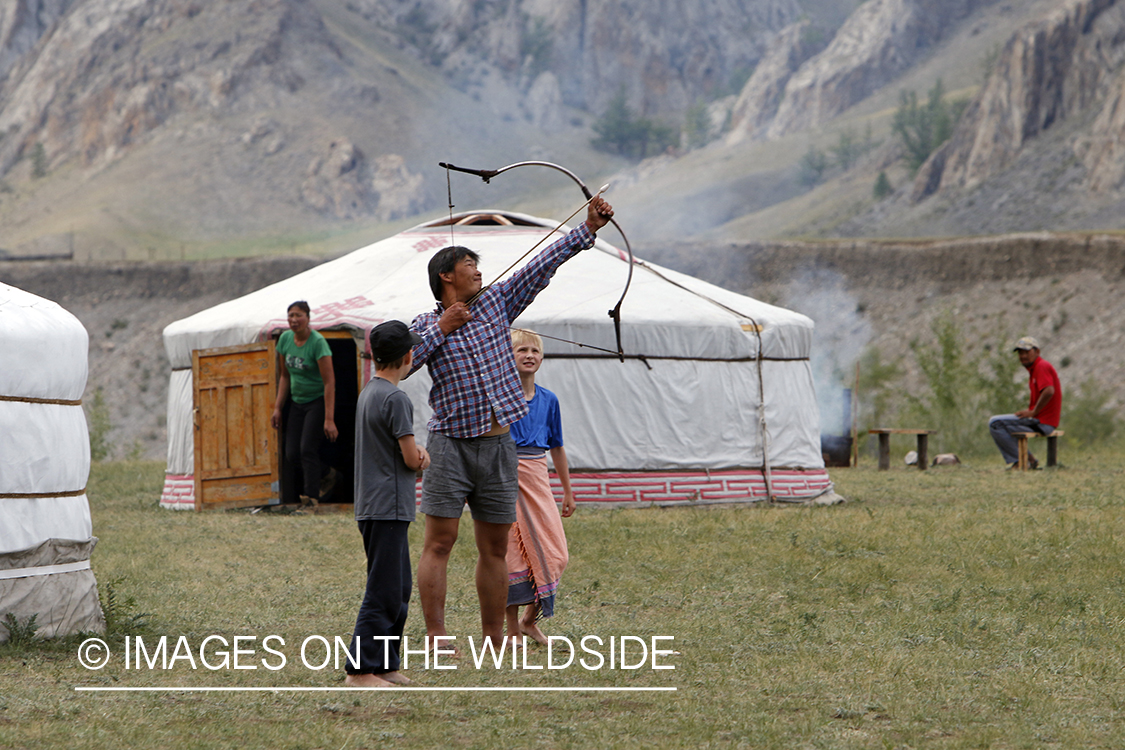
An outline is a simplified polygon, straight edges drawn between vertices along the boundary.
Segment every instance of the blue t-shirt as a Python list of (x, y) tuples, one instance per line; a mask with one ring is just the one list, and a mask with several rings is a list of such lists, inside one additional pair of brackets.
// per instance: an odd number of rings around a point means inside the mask
[(527, 403), (529, 411), (525, 417), (511, 424), (511, 436), (517, 446), (518, 453), (523, 456), (538, 455), (550, 449), (563, 446), (560, 409), (557, 397), (549, 390), (537, 385), (535, 396)]

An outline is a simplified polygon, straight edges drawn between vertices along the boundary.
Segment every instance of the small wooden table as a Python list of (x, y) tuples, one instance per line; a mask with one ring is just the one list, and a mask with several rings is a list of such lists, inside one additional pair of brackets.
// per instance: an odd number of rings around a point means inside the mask
[[(1012, 433), (1018, 442), (1018, 459), (1017, 466), (1018, 470), (1025, 471), (1029, 469), (1029, 462), (1028, 439), (1043, 436), (1040, 432), (1023, 432), (1021, 433)], [(1055, 430), (1050, 435), (1046, 435), (1047, 441), (1047, 461), (1046, 466), (1053, 467), (1057, 466), (1057, 439), (1065, 434), (1063, 430)]]
[(879, 438), (879, 460), (878, 469), (882, 471), (889, 470), (890, 462), (890, 454), (889, 435), (894, 434), (917, 435), (917, 463), (919, 470), (926, 470), (928, 459), (928, 438), (930, 434), (935, 434), (938, 430), (886, 428), (869, 429), (869, 434), (877, 434)]

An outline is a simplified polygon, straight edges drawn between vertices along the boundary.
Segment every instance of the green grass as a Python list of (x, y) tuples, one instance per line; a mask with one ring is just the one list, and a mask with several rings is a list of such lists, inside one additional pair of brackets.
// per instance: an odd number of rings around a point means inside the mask
[[(340, 673), (305, 669), (299, 662), (299, 643), (307, 635), (349, 635), (364, 580), (359, 536), (350, 517), (172, 513), (155, 508), (163, 467), (152, 462), (96, 465), (89, 485), (95, 533), (100, 539), (92, 561), (103, 591), (113, 581), (117, 627), (106, 639), (118, 654), (125, 635), (186, 637), (195, 645), (208, 635), (282, 635), (290, 662), (283, 670), (138, 670), (125, 671), (119, 659), (95, 673), (77, 664), (78, 638), (0, 647), (0, 746), (349, 748), (400, 747), (663, 747), (956, 748), (1121, 747), (1125, 741), (1125, 603), (1122, 599), (1125, 520), (1119, 452), (1069, 453), (1063, 448), (1064, 469), (1017, 474), (1003, 471), (999, 459), (923, 472), (898, 466), (877, 473), (872, 462), (832, 474), (848, 504), (831, 508), (771, 507), (583, 510), (566, 522), (572, 556), (556, 616), (544, 628), (555, 635), (674, 635), (676, 670), (477, 671), (463, 661), (458, 671), (410, 671), (425, 686), (674, 686), (675, 693), (79, 693), (74, 686), (341, 686)], [(449, 620), (462, 640), (478, 628), (468, 525), (450, 566)], [(406, 633), (421, 637), (421, 618), (415, 595)], [(421, 522), (410, 537), (415, 560), (420, 550)]]

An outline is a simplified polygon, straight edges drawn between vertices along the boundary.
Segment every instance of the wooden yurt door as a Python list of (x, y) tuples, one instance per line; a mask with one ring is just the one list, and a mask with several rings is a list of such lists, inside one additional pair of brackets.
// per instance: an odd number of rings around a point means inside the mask
[(242, 507), (268, 504), (278, 497), (279, 468), (276, 431), (270, 424), (276, 393), (276, 358), (274, 341), (257, 344), (192, 351), (195, 506), (196, 510)]

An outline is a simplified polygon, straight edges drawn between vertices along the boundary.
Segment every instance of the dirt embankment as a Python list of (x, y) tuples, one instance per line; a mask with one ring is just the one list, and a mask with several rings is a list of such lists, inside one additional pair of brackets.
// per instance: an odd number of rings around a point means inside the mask
[(814, 357), (829, 358), (823, 370), (848, 372), (867, 346), (875, 345), (885, 360), (901, 359), (910, 389), (919, 383), (910, 352), (910, 342), (932, 342), (934, 322), (942, 315), (952, 315), (964, 334), (966, 351), (977, 351), (986, 346), (1005, 346), (1021, 335), (1037, 336), (1044, 356), (1058, 367), (1065, 391), (1091, 379), (1114, 395), (1111, 404), (1125, 410), (1125, 399), (1119, 392), (1119, 375), (1125, 367), (1125, 234), (1029, 234), (941, 240), (877, 240), (749, 243), (718, 246), (680, 245), (646, 249), (646, 258), (728, 288), (808, 314), (818, 323)]
[[(885, 359), (901, 358), (910, 378), (914, 376), (908, 354), (910, 341), (927, 341), (936, 318), (946, 312), (955, 316), (965, 335), (967, 349), (1029, 333), (1040, 338), (1044, 355), (1058, 366), (1065, 390), (1090, 378), (1115, 391), (1125, 358), (1125, 236), (1038, 234), (942, 241), (860, 241), (751, 243), (740, 245), (685, 245), (639, 248), (642, 257), (754, 297), (807, 313), (818, 323), (814, 358), (825, 372), (844, 371), (869, 344), (878, 347)], [(164, 457), (166, 446), (165, 418), (169, 367), (162, 343), (162, 329), (169, 323), (315, 266), (320, 259), (289, 256), (232, 261), (90, 264), (67, 262), (0, 262), (0, 280), (60, 303), (80, 319), (90, 333), (90, 376), (85, 401), (90, 406), (99, 387), (109, 411), (114, 456)], [(623, 325), (628, 325), (629, 305), (626, 299)]]

